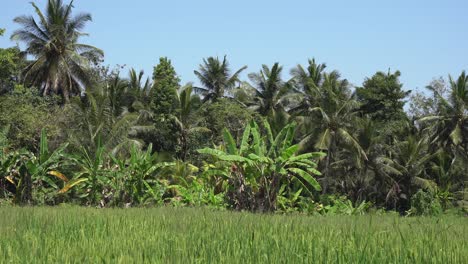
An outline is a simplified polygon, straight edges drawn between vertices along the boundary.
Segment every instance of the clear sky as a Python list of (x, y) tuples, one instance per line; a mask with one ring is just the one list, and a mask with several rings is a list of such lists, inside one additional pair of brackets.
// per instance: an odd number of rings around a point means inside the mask
[[(242, 0), (231, 1), (211, 0), (186, 1), (176, 0), (169, 1), (147, 0), (75, 0), (75, 12), (87, 11), (93, 15), (93, 22), (89, 23), (85, 31), (91, 35), (80, 41), (104, 49), (106, 65), (125, 64), (150, 74), (159, 57), (166, 56), (170, 58), (183, 82), (196, 81), (193, 72), (205, 57), (227, 55), (232, 67), (236, 69), (244, 65), (248, 66), (247, 72), (257, 72), (262, 64), (270, 65), (278, 61), (285, 67), (284, 78), (288, 77), (289, 69), (299, 63), (306, 64), (308, 58), (315, 57), (318, 62), (326, 62), (329, 69), (337, 69), (355, 85), (361, 85), (363, 80), (379, 70), (398, 69), (403, 73), (401, 79), (406, 89), (424, 88), (434, 77), (450, 74), (458, 76), (463, 69), (468, 70), (468, 0), (398, 0), (310, 1)], [(34, 13), (29, 0), (2, 0), (0, 4), (0, 28), (6, 28), (8, 37), (17, 26), (12, 21), (15, 16)], [(14, 45), (6, 36), (0, 39), (0, 48)], [(47, 0), (34, 0), (41, 8), (45, 7)]]

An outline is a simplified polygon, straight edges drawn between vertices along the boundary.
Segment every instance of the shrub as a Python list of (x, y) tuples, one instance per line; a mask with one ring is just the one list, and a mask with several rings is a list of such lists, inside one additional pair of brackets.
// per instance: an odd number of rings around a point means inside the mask
[(420, 215), (431, 216), (440, 215), (442, 212), (442, 206), (439, 200), (433, 193), (424, 190), (420, 190), (412, 196), (411, 201), (411, 208), (408, 212), (408, 215)]

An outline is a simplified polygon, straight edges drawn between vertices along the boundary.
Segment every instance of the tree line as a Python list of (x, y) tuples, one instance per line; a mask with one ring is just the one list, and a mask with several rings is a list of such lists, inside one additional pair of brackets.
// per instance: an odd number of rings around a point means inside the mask
[(377, 72), (355, 88), (336, 70), (328, 70), (326, 64), (310, 59), (307, 65), (298, 65), (289, 71), (291, 78), (283, 79), (285, 71), (279, 63), (263, 65), (259, 71), (248, 74), (248, 80), (241, 80), (239, 76), (247, 67), (232, 70), (226, 56), (205, 58), (194, 72), (200, 85), (182, 84), (169, 58), (161, 58), (155, 67), (151, 78), (144, 79), (144, 72), (131, 69), (125, 77), (120, 66), (112, 68), (103, 64), (104, 51), (80, 42), (84, 27), (92, 18), (86, 13), (73, 16), (73, 6), (58, 0), (49, 0), (44, 12), (33, 3), (36, 16), (19, 16), (14, 20), (20, 27), (10, 37), (25, 44), (24, 51), (17, 47), (0, 49), (0, 190), (2, 199), (22, 204), (56, 204), (65, 202), (104, 206), (134, 206), (151, 204), (208, 205), (255, 211), (294, 211), (323, 212), (334, 208), (361, 209), (377, 208), (415, 214), (438, 213), (451, 208), (467, 211), (468, 151), (468, 78), (464, 71), (457, 77), (434, 79), (423, 93), (403, 89), (399, 71)]

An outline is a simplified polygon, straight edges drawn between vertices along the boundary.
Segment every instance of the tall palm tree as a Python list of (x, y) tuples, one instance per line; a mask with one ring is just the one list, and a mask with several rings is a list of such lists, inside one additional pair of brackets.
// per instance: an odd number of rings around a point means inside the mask
[(339, 171), (338, 175), (342, 177), (333, 178), (342, 193), (346, 193), (349, 198), (354, 202), (371, 201), (379, 204), (383, 204), (385, 200), (385, 195), (393, 184), (393, 179), (394, 175), (400, 175), (400, 171), (393, 167), (387, 155), (391, 146), (386, 144), (379, 133), (376, 124), (371, 119), (367, 118), (357, 119), (355, 124), (358, 128), (355, 134), (359, 144), (365, 152), (367, 159), (362, 160), (358, 152), (348, 149), (344, 149), (340, 150), (338, 156), (332, 164), (333, 171)]
[(468, 145), (468, 77), (464, 70), (457, 80), (454, 80), (450, 75), (449, 78), (450, 87), (451, 89), (448, 98), (445, 98), (434, 89), (429, 88), (435, 93), (440, 105), (437, 114), (421, 118), (419, 121), (423, 123), (427, 121), (432, 121), (432, 125), (427, 128), (431, 132), (432, 143), (438, 142), (444, 147), (454, 146), (455, 147), (464, 147), (466, 152)]
[(291, 74), (295, 80), (298, 89), (297, 92), (301, 93), (305, 96), (313, 96), (318, 91), (318, 87), (322, 84), (323, 80), (323, 74), (327, 64), (317, 64), (314, 59), (309, 59), (309, 64), (306, 70), (300, 64), (291, 70)]
[(17, 40), (23, 41), (26, 45), (26, 50), (27, 54), (33, 56), (34, 60), (25, 68), (25, 80), (40, 88), (43, 95), (54, 93), (60, 94), (63, 98), (65, 102), (68, 102), (71, 95), (78, 95), (81, 91), (81, 87), (88, 85), (90, 82), (88, 71), (89, 64), (96, 61), (103, 56), (103, 52), (93, 46), (79, 43), (79, 37), (87, 35), (81, 32), (87, 22), (92, 20), (91, 14), (86, 13), (82, 13), (72, 17), (73, 0), (69, 4), (65, 4), (60, 0), (49, 0), (44, 14), (33, 2), (32, 4), (39, 19), (38, 21), (32, 16), (20, 16), (15, 18), (14, 22), (20, 24), (22, 28), (14, 32), (11, 38)]
[(204, 101), (215, 101), (224, 96), (225, 92), (235, 87), (235, 84), (240, 80), (238, 78), (240, 73), (248, 67), (244, 66), (231, 75), (230, 67), (225, 55), (223, 61), (220, 61), (218, 57), (210, 57), (206, 59), (203, 59), (203, 64), (201, 64), (198, 71), (195, 70), (194, 73), (199, 79), (201, 83), (205, 87), (194, 87), (196, 92), (197, 92), (204, 96)]
[(387, 205), (393, 208), (398, 209), (403, 212), (409, 209), (411, 196), (419, 189), (432, 189), (436, 188), (436, 184), (431, 180), (427, 178), (426, 167), (430, 160), (434, 158), (436, 154), (431, 154), (429, 150), (429, 142), (427, 137), (416, 135), (410, 135), (405, 139), (395, 143), (388, 159), (388, 164), (398, 170), (401, 173), (393, 175), (393, 184), (388, 191), (386, 199)]
[(338, 160), (338, 155), (339, 149), (346, 149), (355, 153), (360, 159), (367, 160), (366, 153), (353, 134), (353, 129), (356, 119), (356, 111), (358, 104), (354, 97), (349, 90), (349, 84), (346, 79), (341, 79), (339, 73), (335, 71), (328, 73), (322, 73), (325, 67), (324, 65), (318, 65), (312, 60), (307, 72), (301, 68), (297, 68), (293, 72), (298, 82), (297, 91), (302, 98), (301, 104), (290, 110), (299, 120), (305, 129), (303, 138), (301, 144), (303, 150), (309, 150), (313, 148), (327, 151), (327, 156), (322, 166), (324, 166), (322, 184), (324, 193), (326, 192), (329, 184), (332, 171), (332, 163)]
[(250, 80), (254, 83), (255, 95), (253, 104), (259, 113), (264, 116), (272, 116), (275, 112), (280, 111), (284, 111), (284, 107), (282, 103), (283, 99), (285, 99), (285, 95), (290, 91), (291, 87), (290, 82), (284, 82), (281, 78), (282, 67), (276, 62), (271, 69), (266, 65), (262, 65), (262, 70), (258, 73), (252, 73), (248, 75)]

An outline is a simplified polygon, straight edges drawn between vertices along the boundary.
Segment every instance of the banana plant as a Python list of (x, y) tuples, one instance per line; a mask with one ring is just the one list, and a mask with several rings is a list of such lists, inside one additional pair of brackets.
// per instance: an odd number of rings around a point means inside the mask
[(96, 204), (100, 202), (105, 194), (104, 186), (108, 185), (109, 181), (109, 176), (107, 175), (113, 172), (108, 169), (107, 163), (108, 157), (105, 151), (105, 147), (98, 141), (94, 150), (90, 151), (88, 148), (82, 147), (81, 152), (73, 157), (79, 170), (73, 177), (74, 180), (79, 183), (83, 183), (84, 190), (79, 196), (79, 198), (84, 198), (85, 204)]
[(153, 152), (151, 143), (144, 152), (135, 146), (131, 149), (129, 159), (119, 159), (115, 157), (111, 157), (116, 167), (115, 177), (110, 178), (110, 185), (114, 191), (115, 204), (123, 203), (127, 205), (136, 204), (142, 204), (152, 199), (155, 202), (159, 202), (162, 195), (156, 195), (157, 192), (161, 193), (161, 185), (160, 181), (164, 179), (167, 173), (175, 164), (163, 155), (155, 152)]
[(299, 144), (292, 144), (296, 125), (293, 123), (286, 126), (274, 137), (268, 121), (264, 121), (265, 135), (261, 135), (259, 125), (252, 121), (245, 129), (238, 147), (232, 135), (226, 128), (223, 132), (224, 140), (224, 150), (217, 148), (206, 148), (198, 150), (199, 153), (209, 155), (222, 162), (228, 169), (213, 168), (215, 172), (226, 173), (231, 188), (227, 194), (230, 205), (236, 209), (241, 210), (245, 209), (255, 211), (274, 211), (277, 207), (277, 200), (282, 184), (293, 181), (300, 183), (308, 192), (322, 189), (314, 176), (320, 175), (316, 164), (313, 160), (324, 156), (326, 154), (315, 152), (311, 152), (298, 155)]
[(50, 151), (49, 148), (45, 128), (41, 132), (39, 151), (38, 155), (28, 152), (20, 152), (6, 153), (3, 149), (0, 158), (1, 162), (1, 173), (13, 188), (13, 201), (16, 203), (31, 203), (35, 198), (35, 202), (46, 203), (54, 202), (58, 195), (66, 193), (70, 189), (78, 183), (71, 181), (60, 171), (70, 164), (71, 159), (64, 153), (68, 144), (64, 144), (54, 151)]
[(18, 169), (21, 163), (21, 161), (25, 156), (26, 153), (15, 151), (10, 152), (6, 149), (0, 149), (0, 197), (4, 198), (11, 197), (15, 198), (17, 188), (17, 184), (18, 180), (14, 178), (18, 178)]

